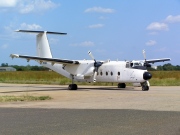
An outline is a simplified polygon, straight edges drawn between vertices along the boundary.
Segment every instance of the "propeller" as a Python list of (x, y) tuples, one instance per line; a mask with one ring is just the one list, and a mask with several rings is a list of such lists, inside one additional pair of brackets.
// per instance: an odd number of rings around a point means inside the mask
[(94, 70), (94, 74), (93, 81), (96, 82), (97, 73), (100, 66), (105, 63), (109, 62), (109, 60), (103, 62), (97, 61), (95, 59), (92, 53), (90, 52), (92, 51), (88, 51), (89, 56), (94, 60), (94, 68), (95, 66)]
[(144, 67), (148, 68), (146, 67), (151, 67), (151, 63), (150, 65), (146, 60), (146, 53), (144, 49), (143, 51), (143, 55), (145, 60), (144, 65)]

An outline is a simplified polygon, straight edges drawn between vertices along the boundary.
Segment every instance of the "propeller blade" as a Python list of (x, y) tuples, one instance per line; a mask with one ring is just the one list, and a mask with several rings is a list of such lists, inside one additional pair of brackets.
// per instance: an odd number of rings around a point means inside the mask
[(143, 55), (146, 62), (146, 54), (145, 50), (143, 50)]
[(110, 62), (109, 58), (108, 60), (107, 60), (101, 63), (103, 63), (104, 64)]
[(96, 82), (97, 72), (98, 74), (98, 69), (101, 65), (110, 61), (111, 60), (103, 61), (105, 62), (97, 61), (95, 60), (93, 55), (92, 55), (91, 51), (88, 51), (89, 56), (94, 60), (94, 69), (93, 82)]
[(91, 52), (90, 50), (88, 53), (91, 58), (95, 61), (94, 57)]
[(151, 67), (151, 63), (150, 65), (146, 60), (146, 53), (144, 49), (143, 51), (143, 55), (145, 60), (144, 65), (146, 68), (149, 67)]
[(97, 72), (96, 70), (94, 73), (93, 82), (96, 82)]

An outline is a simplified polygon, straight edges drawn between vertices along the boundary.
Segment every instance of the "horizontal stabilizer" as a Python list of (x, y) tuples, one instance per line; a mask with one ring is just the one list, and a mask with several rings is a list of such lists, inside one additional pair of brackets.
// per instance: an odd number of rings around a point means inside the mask
[(38, 33), (36, 34), (41, 33), (54, 34), (67, 35), (67, 33), (56, 32), (44, 31), (40, 31), (26, 30), (17, 30), (14, 32), (20, 32), (33, 33)]

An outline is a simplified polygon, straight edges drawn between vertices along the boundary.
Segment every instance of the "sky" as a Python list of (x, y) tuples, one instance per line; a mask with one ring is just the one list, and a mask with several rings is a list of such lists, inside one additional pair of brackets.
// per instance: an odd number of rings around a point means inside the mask
[(36, 56), (36, 34), (19, 33), (14, 31), (18, 29), (27, 30), (37, 30), (59, 32), (64, 32), (68, 35), (48, 35), (48, 37), (53, 57), (56, 58), (77, 60), (88, 59), (92, 59), (88, 54), (89, 49), (93, 54), (96, 60), (143, 60), (144, 58), (142, 52), (145, 48), (146, 54), (146, 59), (167, 58), (171, 58), (170, 62), (158, 63), (155, 65), (162, 65), (167, 63), (171, 63), (173, 65), (180, 65), (180, 0), (138, 0), (134, 1), (130, 0), (115, 0), (111, 1), (107, 0), (93, 0), (89, 1), (81, 0), (6, 0), (0, 0), (0, 63), (7, 63), (10, 65), (39, 65), (34, 61), (30, 61), (29, 63), (23, 59), (10, 59), (10, 54), (16, 54)]

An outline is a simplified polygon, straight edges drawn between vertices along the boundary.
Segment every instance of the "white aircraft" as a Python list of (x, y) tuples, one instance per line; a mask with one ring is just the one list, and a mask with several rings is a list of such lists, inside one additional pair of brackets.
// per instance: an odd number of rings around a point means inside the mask
[[(15, 58), (23, 58), (27, 60), (28, 62), (31, 60), (35, 60), (43, 66), (44, 66), (72, 80), (72, 82), (68, 87), (69, 90), (75, 90), (79, 87), (73, 82), (117, 82), (118, 84), (118, 88), (123, 88), (127, 87), (125, 83), (137, 83), (141, 84), (143, 92), (144, 91), (148, 91), (150, 85), (148, 80), (151, 79), (152, 75), (148, 72), (145, 66), (150, 62), (147, 60), (144, 61), (144, 65), (142, 65), (142, 62), (138, 61), (109, 61), (111, 60), (103, 61), (97, 61), (94, 57), (90, 51), (88, 53), (93, 60), (71, 60), (55, 58), (52, 58), (51, 50), (48, 42), (47, 35), (48, 34), (55, 34), (66, 35), (67, 33), (52, 32), (46, 31), (38, 31), (22, 30), (18, 30), (15, 32), (19, 32), (36, 33), (37, 35), (36, 39), (37, 41), (36, 46), (37, 56), (32, 56), (15, 54), (11, 54), (10, 57)], [(170, 60), (169, 58), (167, 59), (161, 59), (150, 61), (152, 63), (160, 61), (165, 61)], [(137, 66), (136, 63), (140, 63)]]

